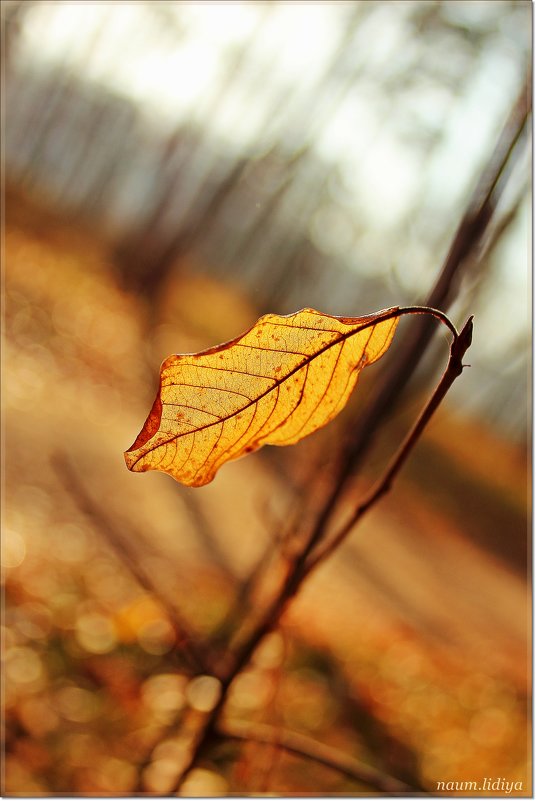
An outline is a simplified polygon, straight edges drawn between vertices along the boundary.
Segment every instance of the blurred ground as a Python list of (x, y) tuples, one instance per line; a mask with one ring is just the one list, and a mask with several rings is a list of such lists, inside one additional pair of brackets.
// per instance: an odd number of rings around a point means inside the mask
[[(130, 793), (136, 782), (137, 770), (166, 723), (182, 710), (202, 708), (167, 615), (152, 595), (141, 588), (93, 520), (81, 513), (53, 467), (52, 454), (62, 452), (104, 515), (130, 543), (159, 588), (172, 596), (200, 642), (216, 632), (243, 578), (260, 557), (291, 502), (296, 478), (304, 473), (304, 458), (318, 452), (324, 432), (285, 455), (262, 452), (226, 466), (210, 486), (186, 492), (163, 474), (130, 475), (121, 455), (138, 433), (154, 396), (158, 365), (170, 352), (196, 350), (240, 334), (258, 314), (243, 298), (186, 268), (166, 287), (165, 300), (151, 312), (117, 286), (109, 253), (91, 232), (57, 219), (18, 196), (9, 198), (5, 235), (5, 291), (4, 396), (6, 649), (5, 654), (7, 743), (5, 792), (11, 795)], [(235, 688), (228, 714), (299, 730), (403, 778), (417, 775), (432, 794), (438, 781), (495, 779), (524, 782), (522, 795), (530, 794), (529, 735), (529, 679), (530, 593), (527, 578), (527, 454), (477, 423), (442, 412), (427, 433), (393, 492), (363, 523), (344, 549), (309, 582), (285, 618), (283, 635), (273, 634)], [(238, 747), (223, 749), (205, 769), (192, 775), (190, 793), (235, 793), (363, 793), (367, 789), (293, 756), (275, 756), (249, 743), (237, 761)], [(159, 748), (145, 775), (149, 790), (165, 793), (181, 737), (169, 736)], [(373, 461), (356, 489), (365, 488), (382, 465)], [(400, 414), (388, 428), (398, 438), (410, 418)]]

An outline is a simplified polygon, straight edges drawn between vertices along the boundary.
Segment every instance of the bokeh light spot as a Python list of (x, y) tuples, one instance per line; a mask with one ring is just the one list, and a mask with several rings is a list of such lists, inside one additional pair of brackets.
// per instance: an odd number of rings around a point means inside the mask
[(41, 660), (39, 656), (32, 648), (26, 647), (13, 647), (8, 650), (5, 657), (5, 671), (6, 679), (17, 684), (32, 684), (40, 680), (43, 676), (43, 668)]
[(186, 689), (186, 698), (190, 707), (200, 712), (209, 712), (217, 705), (221, 692), (221, 684), (219, 680), (212, 676), (202, 675), (196, 677), (190, 681)]
[(91, 653), (96, 653), (100, 654), (110, 652), (116, 645), (116, 636), (114, 628), (110, 620), (102, 615), (95, 613), (81, 615), (76, 622), (76, 639), (83, 649)]
[(240, 709), (247, 710), (261, 709), (265, 707), (269, 699), (271, 692), (271, 682), (268, 676), (258, 671), (255, 672), (249, 671), (238, 676), (233, 685), (229, 695), (229, 703)]
[(227, 792), (228, 786), (226, 781), (223, 777), (216, 773), (206, 769), (199, 768), (192, 770), (182, 785), (180, 795), (182, 797), (213, 797), (224, 796)]
[(185, 705), (185, 690), (187, 682), (187, 678), (181, 675), (165, 674), (160, 674), (151, 677), (144, 682), (142, 690), (142, 695), (144, 703), (152, 709), (158, 712), (174, 713)]
[(2, 565), (4, 569), (12, 569), (21, 565), (25, 558), (26, 554), (26, 545), (22, 536), (14, 529), (6, 528), (3, 533), (2, 546)]
[(90, 721), (98, 715), (100, 706), (97, 696), (93, 693), (80, 687), (68, 686), (58, 691), (56, 695), (56, 702), (58, 710), (64, 718), (77, 723), (86, 723)]

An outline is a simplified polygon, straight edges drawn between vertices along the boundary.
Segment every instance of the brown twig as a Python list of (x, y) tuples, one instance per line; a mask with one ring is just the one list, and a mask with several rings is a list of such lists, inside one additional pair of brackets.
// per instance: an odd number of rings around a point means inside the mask
[(345, 538), (356, 523), (391, 487), (396, 476), (406, 461), (419, 439), (424, 429), (455, 380), (463, 371), (462, 359), (471, 343), (472, 331), (472, 318), (470, 318), (462, 329), (461, 333), (453, 338), (447, 367), (437, 387), (411, 430), (401, 445), (387, 469), (369, 495), (358, 507), (348, 522), (342, 527), (328, 546), (317, 557), (309, 558), (316, 543), (310, 540), (299, 555), (289, 566), (283, 589), (275, 600), (272, 608), (265, 617), (263, 624), (257, 626), (257, 639), (252, 635), (247, 639), (237, 659), (237, 663), (242, 666), (246, 663), (265, 633), (273, 628), (300, 587), (303, 581), (321, 561), (328, 557)]
[(255, 724), (238, 721), (225, 721), (217, 726), (217, 734), (228, 739), (249, 742), (255, 742), (270, 745), (313, 761), (348, 777), (375, 790), (386, 793), (406, 793), (420, 791), (421, 788), (411, 787), (403, 782), (347, 755), (334, 748), (318, 742), (308, 736), (265, 724)]
[[(532, 75), (528, 74), (522, 89), (513, 105), (509, 116), (500, 134), (494, 150), (482, 171), (461, 218), (438, 276), (424, 303), (428, 307), (446, 310), (455, 298), (462, 271), (469, 259), (476, 254), (496, 208), (519, 149), (518, 145), (525, 131), (532, 104)], [(390, 412), (418, 366), (433, 336), (433, 321), (427, 318), (416, 321), (397, 347), (397, 358), (386, 371), (384, 379), (380, 381), (360, 419), (344, 452), (332, 472), (330, 487), (307, 536), (307, 543), (317, 543), (324, 537), (334, 513), (352, 478), (372, 444), (377, 431)]]
[[(422, 432), (457, 377), (463, 372), (462, 360), (471, 343), (472, 329), (472, 318), (470, 318), (459, 335), (455, 335), (451, 346), (448, 365), (442, 378), (416, 423), (373, 491), (358, 508), (349, 522), (339, 531), (334, 540), (316, 559), (308, 560), (314, 544), (311, 540), (295, 560), (288, 563), (286, 576), (281, 589), (237, 649), (234, 664), (222, 682), (222, 689), (219, 701), (206, 719), (204, 728), (199, 733), (189, 758), (176, 782), (173, 792), (179, 789), (186, 776), (211, 745), (216, 735), (216, 727), (231, 684), (246, 665), (263, 638), (275, 628), (289, 604), (299, 590), (307, 576), (339, 545), (356, 523), (391, 487), (395, 478), (415, 446)], [(456, 330), (449, 321), (450, 330)]]
[(56, 452), (52, 458), (53, 465), (64, 486), (81, 512), (93, 523), (95, 529), (106, 541), (120, 560), (126, 567), (141, 587), (155, 598), (166, 613), (175, 635), (176, 641), (180, 645), (181, 653), (191, 669), (197, 673), (208, 671), (206, 657), (195, 643), (188, 626), (176, 608), (166, 597), (152, 578), (143, 568), (139, 557), (129, 543), (128, 538), (122, 535), (94, 502), (79, 479), (68, 457), (64, 453)]
[[(517, 146), (525, 130), (531, 107), (531, 90), (532, 76), (528, 75), (520, 93), (513, 106), (492, 154), (481, 173), (457, 228), (435, 284), (424, 302), (426, 306), (447, 310), (455, 297), (464, 267), (469, 257), (476, 252), (491, 220), (508, 177), (512, 169)], [(373, 442), (375, 434), (406, 386), (423, 356), (433, 335), (433, 320), (424, 318), (415, 322), (397, 348), (397, 357), (374, 392), (333, 475), (331, 487), (309, 537), (316, 542), (322, 537), (334, 512), (352, 477)]]
[(305, 575), (309, 573), (325, 560), (339, 547), (362, 516), (385, 494), (390, 490), (394, 479), (404, 464), (434, 413), (456, 379), (463, 371), (463, 358), (471, 343), (473, 326), (472, 317), (470, 317), (460, 333), (452, 342), (448, 364), (440, 382), (415, 424), (398, 450), (384, 474), (367, 496), (357, 507), (347, 522), (330, 542), (314, 557), (307, 564)]

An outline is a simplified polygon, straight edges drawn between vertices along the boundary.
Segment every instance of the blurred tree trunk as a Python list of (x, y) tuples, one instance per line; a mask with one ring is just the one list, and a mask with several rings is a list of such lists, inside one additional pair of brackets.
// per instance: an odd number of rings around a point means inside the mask
[(24, 15), (35, 5), (35, 0), (11, 0), (11, 2), (4, 2), (1, 7), (4, 48), (2, 59), (4, 68), (7, 76), (10, 70), (18, 39), (21, 33), (23, 20)]

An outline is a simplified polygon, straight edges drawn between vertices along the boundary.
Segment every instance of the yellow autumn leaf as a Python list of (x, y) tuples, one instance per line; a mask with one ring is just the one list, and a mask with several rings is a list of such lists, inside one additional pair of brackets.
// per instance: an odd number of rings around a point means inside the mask
[(309, 308), (287, 316), (266, 315), (241, 337), (197, 354), (172, 355), (162, 364), (159, 390), (151, 411), (139, 435), (125, 455), (126, 464), (131, 471), (162, 470), (188, 486), (200, 486), (210, 482), (221, 465), (267, 444), (286, 445), (295, 443), (331, 421), (344, 407), (356, 383), (361, 370), (381, 357), (391, 344), (400, 313), (395, 307), (370, 316), (353, 318), (329, 316)]

